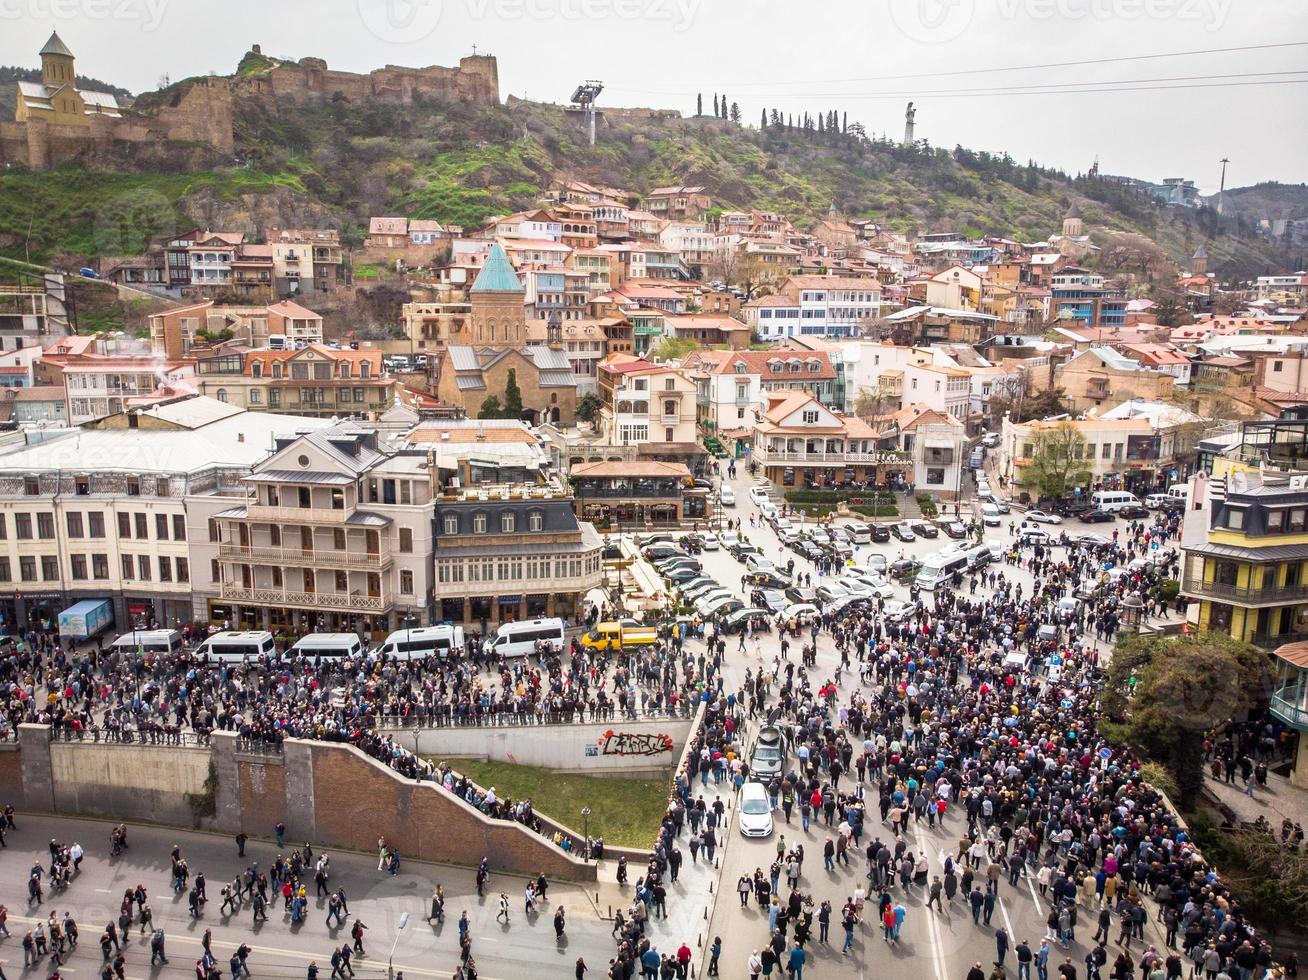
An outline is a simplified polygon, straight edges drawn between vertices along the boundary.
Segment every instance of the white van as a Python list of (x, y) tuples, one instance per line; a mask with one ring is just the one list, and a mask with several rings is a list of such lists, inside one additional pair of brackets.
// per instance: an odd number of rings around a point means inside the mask
[(220, 663), (229, 663), (245, 661), (272, 655), (276, 649), (272, 633), (265, 631), (221, 631), (210, 636), (197, 648), (196, 655)]
[(331, 660), (354, 659), (360, 657), (365, 651), (363, 643), (356, 633), (312, 633), (300, 639), (287, 652), (288, 656), (299, 656), (309, 659), (326, 659)]
[(546, 641), (555, 653), (562, 653), (564, 649), (564, 626), (561, 618), (543, 618), (518, 622), (506, 623), (500, 626), (490, 644), (490, 652), (497, 657), (529, 656), (535, 654), (537, 641)]
[(1134, 494), (1123, 491), (1097, 491), (1092, 494), (1092, 503), (1096, 509), (1103, 510), (1111, 513), (1115, 513), (1125, 506), (1132, 505), (1139, 505), (1139, 501)]
[(848, 524), (843, 526), (848, 535), (851, 543), (860, 545), (872, 543), (872, 535), (871, 526), (867, 524)]
[(925, 591), (934, 591), (938, 584), (946, 582), (957, 572), (966, 572), (971, 562), (966, 552), (956, 552), (948, 554), (940, 553), (927, 556), (915, 580), (916, 587)]
[(434, 626), (403, 629), (392, 632), (374, 652), (379, 655), (398, 660), (422, 659), (433, 654), (443, 659), (453, 656), (462, 656), (465, 650), (463, 627), (447, 624)]
[(736, 506), (736, 498), (734, 490), (731, 486), (724, 483), (719, 487), (719, 499), (722, 506)]
[(138, 630), (120, 635), (112, 644), (112, 649), (118, 653), (161, 654), (176, 654), (182, 651), (182, 636), (177, 630)]
[(1168, 494), (1164, 493), (1154, 493), (1145, 497), (1143, 505), (1152, 510), (1156, 510), (1165, 506), (1174, 499)]

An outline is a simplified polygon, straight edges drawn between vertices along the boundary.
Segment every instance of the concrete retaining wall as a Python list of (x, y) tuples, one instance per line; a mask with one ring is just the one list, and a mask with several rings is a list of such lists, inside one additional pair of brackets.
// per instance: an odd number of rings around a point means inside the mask
[(681, 757), (694, 724), (692, 719), (665, 719), (629, 722), (617, 721), (589, 724), (488, 727), (456, 727), (389, 730), (404, 747), (436, 760), (474, 758), (549, 769), (554, 771), (633, 778), (657, 777), (667, 774)]
[(130, 820), (144, 820), (174, 824), (192, 824), (193, 812), (185, 794), (201, 796), (205, 793), (211, 755), (208, 749), (196, 747), (75, 743), (54, 741), (49, 747), (55, 811)]

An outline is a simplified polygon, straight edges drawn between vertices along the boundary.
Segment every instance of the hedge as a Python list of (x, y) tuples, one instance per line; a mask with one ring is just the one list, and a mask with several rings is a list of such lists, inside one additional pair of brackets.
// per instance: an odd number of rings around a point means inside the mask
[(895, 494), (889, 491), (858, 492), (854, 491), (824, 491), (791, 490), (784, 492), (784, 499), (789, 503), (833, 504), (847, 501), (862, 504), (879, 503), (895, 506), (897, 498)]
[(915, 497), (923, 516), (927, 518), (934, 518), (938, 516), (939, 511), (937, 506), (929, 494), (919, 493)]

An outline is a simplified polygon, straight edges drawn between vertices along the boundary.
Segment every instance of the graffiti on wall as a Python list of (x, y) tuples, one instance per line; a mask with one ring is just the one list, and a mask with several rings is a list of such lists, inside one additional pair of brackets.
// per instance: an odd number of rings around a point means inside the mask
[[(627, 733), (608, 730), (597, 741), (597, 754), (608, 756), (657, 756), (665, 753), (671, 754), (674, 749), (672, 736), (660, 733)], [(587, 755), (593, 754), (588, 750)]]

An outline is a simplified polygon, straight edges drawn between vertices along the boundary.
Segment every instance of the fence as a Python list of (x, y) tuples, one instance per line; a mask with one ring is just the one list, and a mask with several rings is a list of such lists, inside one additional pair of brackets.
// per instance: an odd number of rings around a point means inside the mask
[(468, 705), (473, 711), (455, 713), (446, 706), (434, 713), (422, 714), (416, 713), (405, 716), (383, 714), (378, 717), (378, 727), (393, 728), (508, 727), (582, 724), (640, 720), (686, 719), (691, 717), (698, 702), (692, 698), (686, 697), (678, 700), (677, 704), (654, 709), (642, 709), (632, 706), (623, 712), (615, 702), (602, 711), (589, 711), (585, 708), (563, 711), (545, 710), (519, 711), (506, 707), (484, 708)]

